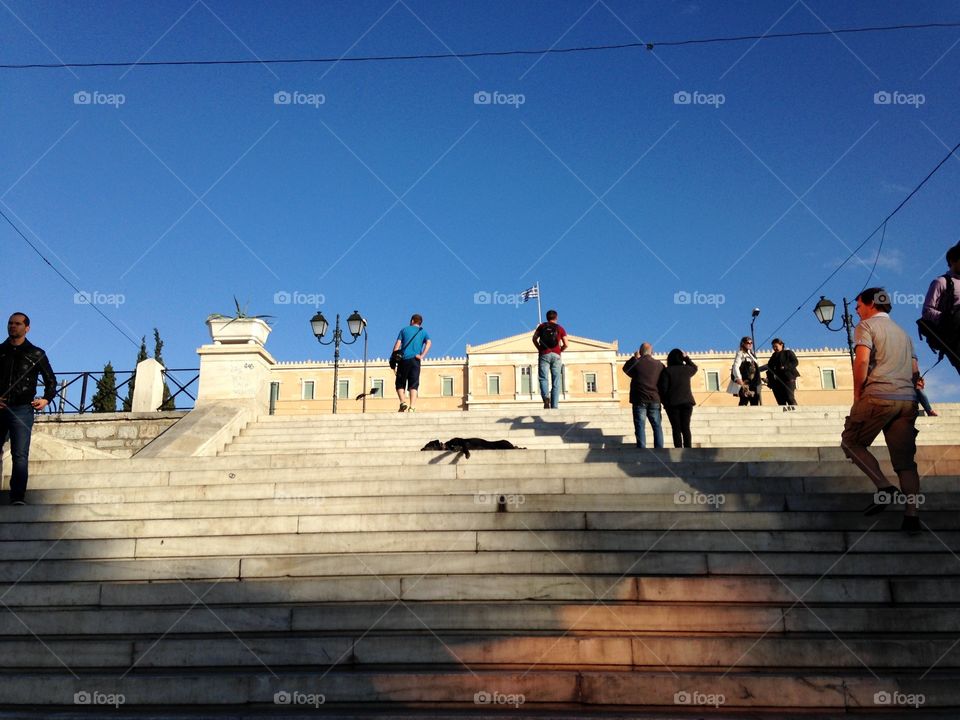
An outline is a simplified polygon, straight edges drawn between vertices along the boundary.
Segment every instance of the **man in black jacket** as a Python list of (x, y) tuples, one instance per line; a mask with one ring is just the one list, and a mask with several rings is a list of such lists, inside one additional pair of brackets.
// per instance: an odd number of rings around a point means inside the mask
[[(29, 450), (35, 411), (42, 411), (56, 395), (56, 379), (45, 352), (25, 339), (30, 327), (30, 320), (26, 314), (18, 312), (11, 315), (8, 322), (8, 339), (0, 345), (0, 449), (10, 435), (12, 470), (10, 485), (10, 500), (12, 505), (23, 505), (27, 485)], [(43, 379), (44, 393), (42, 398), (35, 399), (38, 375)]]
[(790, 350), (785, 348), (783, 341), (779, 338), (774, 338), (772, 342), (773, 353), (767, 365), (768, 370), (767, 375), (768, 384), (773, 392), (778, 405), (796, 406), (795, 392), (796, 388), (796, 378), (800, 375), (797, 370), (798, 362), (796, 355)]

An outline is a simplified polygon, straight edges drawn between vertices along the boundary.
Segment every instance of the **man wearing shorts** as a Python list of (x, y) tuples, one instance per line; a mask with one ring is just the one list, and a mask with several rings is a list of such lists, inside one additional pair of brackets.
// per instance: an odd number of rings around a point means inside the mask
[[(414, 412), (418, 393), (421, 361), (426, 355), (430, 348), (431, 342), (429, 335), (422, 327), (422, 315), (416, 314), (411, 316), (410, 324), (401, 330), (394, 346), (393, 351), (403, 350), (403, 357), (397, 365), (396, 382), (395, 387), (400, 401), (399, 412)], [(409, 404), (405, 392), (409, 390)]]
[[(891, 305), (887, 292), (881, 288), (868, 288), (856, 297), (856, 311), (861, 320), (855, 331), (854, 388), (854, 403), (846, 420), (841, 443), (844, 452), (874, 483), (879, 490), (863, 513), (869, 516), (878, 513), (897, 498), (904, 500), (906, 505), (902, 528), (911, 533), (921, 531), (918, 513), (920, 481), (915, 460), (917, 407), (915, 390), (920, 376), (916, 357), (911, 339), (889, 316)], [(883, 431), (892, 465), (900, 482), (899, 488), (886, 478), (867, 446)]]

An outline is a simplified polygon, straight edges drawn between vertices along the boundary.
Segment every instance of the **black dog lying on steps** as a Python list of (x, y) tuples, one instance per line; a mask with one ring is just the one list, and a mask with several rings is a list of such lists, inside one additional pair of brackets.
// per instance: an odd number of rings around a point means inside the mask
[(429, 442), (420, 450), (425, 451), (453, 451), (461, 453), (467, 458), (470, 458), (470, 451), (482, 449), (504, 450), (515, 449), (525, 449), (527, 448), (518, 447), (506, 440), (501, 440), (491, 441), (479, 438), (452, 438), (446, 442), (442, 442), (438, 439)]

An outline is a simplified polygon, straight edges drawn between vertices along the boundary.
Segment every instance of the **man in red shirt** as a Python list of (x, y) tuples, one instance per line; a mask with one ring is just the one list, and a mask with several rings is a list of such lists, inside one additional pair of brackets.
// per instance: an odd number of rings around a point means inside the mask
[[(561, 353), (567, 348), (566, 338), (567, 334), (563, 327), (556, 322), (558, 315), (555, 310), (549, 310), (546, 314), (547, 321), (539, 325), (533, 335), (532, 340), (539, 353), (538, 372), (541, 395), (544, 403), (544, 409), (557, 409), (560, 395), (563, 369), (561, 357)], [(548, 370), (551, 376), (552, 388), (548, 383)]]

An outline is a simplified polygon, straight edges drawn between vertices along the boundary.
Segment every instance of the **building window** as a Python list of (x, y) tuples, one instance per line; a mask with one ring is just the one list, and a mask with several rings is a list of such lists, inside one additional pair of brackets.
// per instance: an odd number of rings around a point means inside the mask
[(584, 373), (585, 392), (590, 393), (597, 393), (597, 377), (596, 373)]
[(348, 399), (350, 396), (350, 392), (349, 379), (338, 379), (337, 395), (338, 399)]
[(718, 392), (720, 389), (719, 371), (706, 371), (705, 374), (706, 391), (711, 392)]
[(452, 397), (454, 394), (454, 377), (441, 377), (441, 395), (445, 397)]
[(529, 366), (525, 366), (520, 369), (521, 374), (520, 377), (520, 393), (529, 395), (532, 394), (532, 368)]
[(487, 375), (487, 395), (500, 395), (500, 375)]
[(373, 379), (371, 386), (371, 396), (375, 397), (384, 398), (384, 379)]
[(835, 390), (837, 389), (835, 372), (834, 369), (821, 369), (821, 383), (822, 389), (829, 390)]
[(301, 400), (314, 400), (314, 393), (315, 385), (314, 381), (303, 381), (302, 386), (302, 393)]

